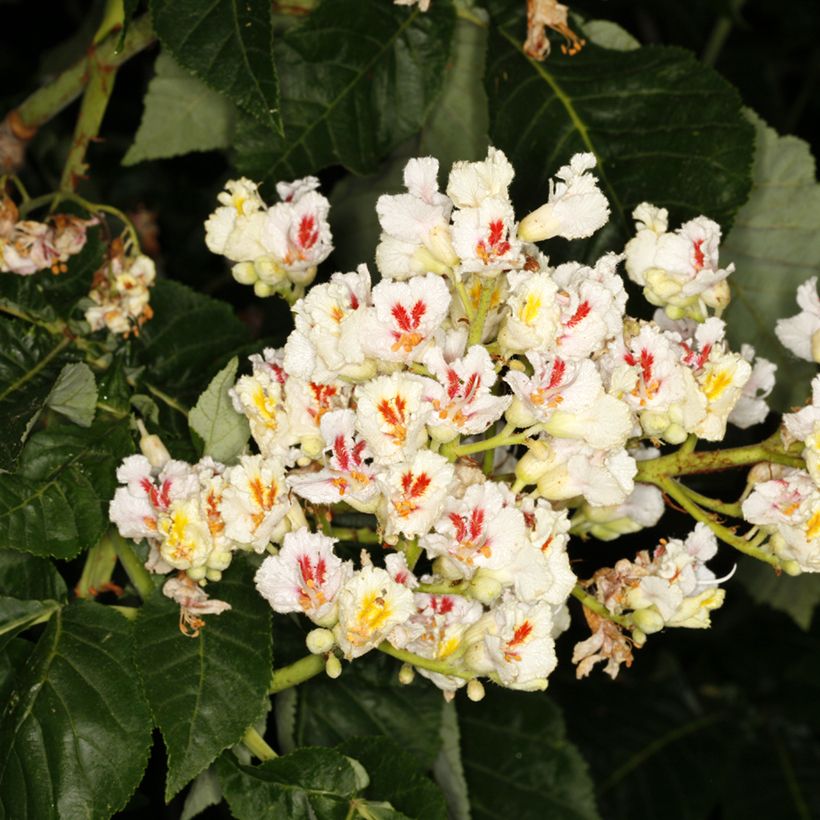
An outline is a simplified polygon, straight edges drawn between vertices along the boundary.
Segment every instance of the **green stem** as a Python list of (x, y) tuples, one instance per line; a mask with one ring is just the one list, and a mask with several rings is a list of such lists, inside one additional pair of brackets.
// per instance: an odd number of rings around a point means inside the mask
[(462, 281), (452, 276), (454, 288), (461, 301), (467, 320), (472, 323), (474, 317), (474, 313), (470, 298)]
[(486, 451), (500, 447), (521, 444), (528, 438), (527, 432), (511, 435), (505, 435), (503, 430), (501, 433), (481, 441), (457, 446), (453, 448), (453, 453), (458, 457)]
[(325, 667), (325, 660), (323, 656), (311, 654), (287, 666), (276, 669), (273, 672), (269, 693), (274, 694), (300, 684), (321, 673)]
[(447, 662), (428, 659), (405, 650), (395, 648), (385, 640), (376, 648), (380, 651), (413, 666), (442, 674), (461, 678), (466, 680), (470, 680), (476, 677), (476, 673), (464, 668), (453, 666)]
[(437, 594), (443, 594), (466, 595), (469, 588), (469, 582), (464, 580), (452, 581), (426, 584), (421, 582), (415, 590), (420, 593)]
[[(701, 60), (705, 65), (714, 66), (723, 47), (731, 31), (734, 24), (732, 17), (724, 14), (719, 17), (714, 26), (702, 54)], [(734, 0), (732, 12), (737, 14), (746, 0)]]
[(186, 407), (158, 388), (153, 385), (146, 383), (145, 386), (147, 390), (162, 401), (168, 406), (175, 410), (187, 418), (189, 411)]
[(81, 598), (93, 598), (101, 588), (110, 582), (117, 560), (117, 555), (111, 540), (104, 537), (99, 543), (88, 550), (81, 576), (75, 588), (75, 594)]
[(468, 349), (471, 345), (480, 344), (483, 336), (484, 326), (491, 302), (493, 293), (495, 289), (495, 284), (494, 280), (483, 280), (481, 286), (481, 292), (477, 311), (471, 323), (467, 343)]
[(780, 562), (774, 554), (759, 547), (754, 546), (728, 528), (716, 522), (710, 514), (699, 507), (689, 496), (685, 490), (678, 482), (666, 476), (655, 483), (697, 521), (706, 524), (720, 540), (741, 552), (780, 569)]
[[(51, 119), (80, 95), (85, 87), (88, 77), (87, 73), (90, 56), (86, 55), (51, 82), (27, 98), (16, 110), (16, 115), (25, 127), (34, 131)], [(98, 61), (111, 68), (116, 68), (150, 45), (155, 38), (148, 14), (131, 23), (122, 48), (119, 52), (115, 51), (119, 36), (118, 32), (113, 33), (93, 51)]]
[(363, 528), (341, 527), (330, 526), (325, 529), (325, 534), (338, 540), (366, 544), (381, 544), (382, 540), (376, 532), (368, 528), (362, 527)]
[(262, 761), (270, 760), (278, 757), (277, 753), (271, 748), (255, 728), (251, 726), (246, 731), (242, 738), (242, 742), (253, 756)]
[(584, 605), (585, 608), (595, 613), (601, 617), (609, 620), (628, 630), (632, 630), (634, 626), (628, 617), (613, 613), (602, 603), (598, 599), (591, 595), (581, 586), (576, 584), (571, 594)]
[(399, 547), (404, 554), (408, 567), (411, 571), (414, 569), (416, 564), (422, 553), (422, 549), (419, 545), (417, 539), (406, 541), (401, 541)]
[(693, 501), (699, 505), (719, 514), (737, 518), (742, 518), (742, 511), (740, 502), (728, 503), (703, 495), (680, 483), (679, 485)]
[(153, 593), (155, 589), (152, 577), (132, 548), (130, 544), (118, 533), (112, 530), (109, 537), (115, 551), (133, 586), (144, 601)]

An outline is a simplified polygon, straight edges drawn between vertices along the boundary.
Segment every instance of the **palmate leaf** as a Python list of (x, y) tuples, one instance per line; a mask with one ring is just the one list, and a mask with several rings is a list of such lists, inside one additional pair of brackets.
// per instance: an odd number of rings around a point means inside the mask
[(494, 820), (499, 817), (514, 817), (523, 820), (596, 820), (599, 816), (595, 806), (593, 784), (584, 761), (577, 749), (567, 738), (560, 710), (546, 695), (525, 693), (492, 688), (480, 704), (465, 703), (459, 706), (462, 754), (473, 820)]
[(9, 550), (3, 548), (0, 552), (0, 594), (23, 599), (49, 599), (65, 601), (67, 594), (65, 582), (49, 560)]
[[(618, 249), (634, 229), (630, 216), (635, 206), (644, 200), (669, 208), (673, 222), (703, 213), (728, 228), (737, 209), (746, 201), (749, 192), (754, 133), (742, 115), (739, 95), (724, 79), (680, 48), (646, 47), (630, 51), (607, 50), (591, 44), (573, 58), (554, 52), (541, 64), (522, 54), (520, 18), (515, 23), (497, 28), (491, 35), (486, 79), (491, 119), (490, 134), (492, 143), (506, 152), (517, 172), (511, 191), (520, 214), (546, 201), (550, 177), (576, 152), (593, 152), (599, 161), (596, 171), (612, 209), (611, 223), (591, 240), (569, 249), (571, 257), (591, 259), (605, 250)], [(550, 253), (562, 250), (553, 244)]]
[(339, 163), (358, 174), (371, 173), (391, 150), (419, 130), (440, 88), (454, 28), (454, 14), (450, 0), (439, 0), (425, 13), (376, 0), (357, 0), (353, 14), (348, 0), (324, 0), (305, 22), (278, 39), (275, 50), (282, 90), (282, 108), (286, 139), (246, 118), (237, 125), (235, 162), (241, 173), (271, 185), (278, 180), (294, 178)]
[(96, 405), (98, 396), (94, 374), (84, 362), (75, 362), (65, 365), (62, 369), (47, 399), (48, 407), (64, 416), (74, 423), (82, 427), (89, 427), (93, 421), (96, 410)]
[(157, 58), (154, 77), (149, 84), (145, 98), (143, 116), (133, 143), (121, 162), (127, 166), (143, 161), (171, 157), (192, 152), (227, 148), (230, 143), (235, 115), (235, 107), (230, 101), (179, 66), (169, 54), (162, 52)]
[(265, 127), (281, 134), (282, 128), (279, 107), (279, 85), (273, 57), (272, 4), (267, 0), (217, 0), (207, 3), (196, 0), (151, 0), (149, 5), (155, 30), (160, 40), (180, 64), (194, 73), (209, 86), (225, 95)]
[(805, 630), (810, 627), (815, 609), (820, 602), (820, 576), (814, 573), (805, 573), (795, 577), (787, 575), (778, 575), (768, 566), (756, 560), (743, 558), (740, 563), (737, 579), (756, 602), (765, 604), (790, 616), (798, 626)]
[(93, 603), (80, 603), (55, 612), (31, 655), (9, 683), (11, 687), (0, 723), (0, 817), (28, 820), (46, 820), (69, 817), (108, 817), (123, 807), (141, 779), (147, 761), (151, 738), (151, 725), (147, 707), (137, 682), (132, 653), (132, 625), (116, 612)]
[(115, 470), (123, 457), (134, 449), (126, 420), (110, 422), (103, 420), (84, 430), (72, 425), (55, 425), (32, 436), (22, 454), (16, 473), (0, 475), (0, 543), (17, 550), (68, 559), (96, 544), (109, 526), (108, 505), (116, 486)]
[(68, 338), (54, 335), (37, 326), (14, 319), (4, 319), (0, 324), (0, 428), (3, 432), (3, 446), (0, 450), (0, 471), (13, 469), (33, 424), (44, 406), (68, 355)]
[(262, 712), (271, 677), (272, 661), (270, 630), (271, 609), (253, 587), (253, 568), (238, 556), (218, 586), (218, 596), (233, 608), (219, 615), (206, 616), (206, 624), (197, 637), (191, 638), (181, 634), (179, 626), (179, 607), (158, 592), (146, 602), (136, 623), (137, 661), (147, 697), (168, 751), (168, 771), (165, 796), (169, 799), (213, 761), (225, 748), (238, 742), (246, 730)]
[(735, 350), (744, 342), (754, 344), (757, 354), (778, 364), (777, 384), (770, 403), (776, 410), (785, 411), (801, 403), (810, 393), (810, 382), (817, 369), (815, 365), (798, 359), (779, 342), (774, 333), (776, 319), (795, 315), (799, 310), (795, 298), (797, 286), (810, 277), (820, 275), (820, 185), (817, 181), (815, 160), (807, 143), (793, 136), (780, 136), (752, 111), (746, 111), (757, 135), (751, 197), (738, 213), (734, 226), (721, 247), (721, 262), (734, 262), (737, 269), (729, 279), (733, 297), (726, 314), (729, 338)]

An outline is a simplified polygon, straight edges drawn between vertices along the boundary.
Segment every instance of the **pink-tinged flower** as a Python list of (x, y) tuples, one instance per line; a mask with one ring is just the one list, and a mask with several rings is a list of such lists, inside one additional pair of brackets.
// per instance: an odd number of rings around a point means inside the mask
[[(779, 478), (755, 484), (752, 493), (743, 501), (742, 510), (744, 519), (752, 524), (765, 525), (794, 524), (805, 518), (810, 507), (810, 500), (816, 489), (813, 481), (806, 471), (794, 469), (789, 469)], [(820, 525), (816, 534), (820, 536)]]
[(320, 187), (320, 183), (317, 177), (313, 176), (307, 176), (307, 177), (289, 182), (281, 181), (276, 183), (276, 188), (277, 194), (282, 202), (287, 203), (293, 203), (299, 201), (308, 194), (316, 190)]
[(389, 464), (409, 457), (426, 442), (426, 426), (431, 410), (430, 406), (423, 404), (424, 382), (421, 378), (410, 374), (395, 373), (389, 376), (381, 376), (359, 386), (355, 390), (357, 429), (368, 445), (376, 461), (381, 464)]
[(414, 277), (405, 282), (383, 281), (373, 289), (373, 308), (370, 312), (363, 341), (365, 349), (372, 356), (387, 361), (408, 363), (421, 360), (425, 350), (435, 339), (449, 310), (450, 293), (442, 278), (434, 274), (428, 274), (423, 277)]
[(753, 346), (744, 343), (741, 347), (741, 355), (752, 367), (751, 375), (744, 386), (740, 397), (728, 417), (729, 422), (742, 429), (748, 428), (765, 420), (769, 412), (769, 408), (766, 400), (771, 393), (775, 385), (777, 365), (762, 357), (755, 357), (755, 350)]
[(370, 275), (366, 265), (360, 265), (356, 272), (333, 274), (329, 282), (312, 287), (305, 298), (298, 300), (293, 309), (295, 329), (289, 336), (285, 346), (285, 364), (287, 372), (306, 380), (331, 381), (338, 377), (353, 379), (370, 378), (375, 372), (375, 362), (367, 357), (362, 345), (364, 335), (364, 321), (370, 301)]
[(535, 349), (552, 350), (560, 322), (560, 306), (557, 299), (558, 289), (548, 272), (517, 272), (508, 274), (511, 290), (507, 303), (509, 312), (505, 317), (498, 335), (499, 346), (505, 353), (517, 353)]
[(109, 506), (109, 516), (123, 537), (137, 540), (157, 537), (157, 514), (167, 511), (173, 501), (193, 495), (198, 491), (199, 484), (198, 477), (189, 464), (179, 461), (170, 460), (156, 476), (146, 456), (133, 455), (125, 458), (117, 471), (117, 479), (124, 486), (117, 489)]
[(304, 381), (292, 376), (288, 381), (285, 393), (285, 406), (292, 436), (298, 441), (305, 456), (312, 459), (320, 454), (324, 441), (320, 431), (320, 425), (323, 418), (329, 412), (346, 408), (349, 404), (352, 388), (341, 381), (331, 382)]
[(463, 355), (448, 359), (446, 355), (447, 351), (439, 347), (430, 347), (424, 355), (423, 363), (438, 381), (425, 380), (425, 400), (434, 408), (428, 423), (432, 436), (441, 441), (449, 441), (457, 435), (474, 435), (485, 431), (503, 415), (512, 398), (508, 396), (494, 396), (491, 391), (496, 381), (496, 372), (489, 354), (482, 345), (474, 345)]
[(514, 170), (503, 152), (490, 146), (486, 159), (478, 162), (459, 161), (453, 164), (448, 182), (447, 194), (457, 208), (477, 208), (488, 199), (509, 201), (508, 188), (514, 176)]
[(402, 552), (395, 552), (388, 554), (385, 558), (385, 567), (393, 581), (414, 590), (419, 585), (419, 581), (407, 564), (407, 560), (406, 555)]
[(796, 315), (786, 319), (778, 319), (775, 328), (775, 332), (780, 342), (788, 349), (801, 359), (816, 363), (820, 362), (820, 300), (817, 293), (817, 276), (806, 281), (797, 288), (797, 302), (802, 311)]
[(239, 464), (225, 471), (225, 483), (219, 508), (224, 522), (226, 537), (237, 543), (260, 553), (264, 552), (272, 538), (274, 530), (287, 513), (290, 507), (285, 486), (284, 470), (280, 460), (258, 456), (242, 456)]
[(327, 467), (317, 472), (301, 472), (291, 471), (288, 476), (288, 484), (295, 493), (316, 504), (329, 504), (344, 502), (363, 512), (373, 512), (378, 501), (379, 493), (375, 471), (370, 462), (370, 455), (365, 440), (358, 436), (355, 429), (355, 412), (347, 409), (328, 412), (321, 420), (320, 429), (325, 442), (325, 450), (329, 453)]
[(555, 174), (559, 182), (550, 181), (549, 200), (522, 220), (519, 230), (519, 237), (525, 241), (536, 242), (558, 236), (568, 239), (587, 238), (608, 222), (609, 208), (606, 198), (598, 187), (597, 179), (588, 171), (596, 166), (595, 156), (590, 153), (578, 153), (572, 157), (569, 164), (561, 167)]
[(502, 271), (520, 267), (524, 261), (521, 251), (521, 243), (515, 236), (515, 225), (513, 208), (507, 200), (485, 199), (479, 207), (458, 209), (453, 215), (452, 241), (454, 250), (460, 259), (459, 272), (464, 273), (474, 272), (486, 275), (496, 275)]
[(470, 485), (461, 498), (449, 499), (434, 524), (434, 530), (421, 538), (419, 542), (430, 558), (438, 558), (441, 571), (451, 578), (472, 578), (479, 568), (503, 572), (511, 567), (520, 544), (526, 541), (524, 515), (510, 504), (510, 495), (504, 487), (493, 482)]
[(380, 480), (386, 500), (386, 535), (401, 534), (410, 538), (427, 533), (440, 514), (454, 479), (454, 467), (442, 456), (427, 450), (420, 450), (408, 461), (391, 465)]
[[(494, 622), (489, 632), (483, 639), (485, 659), (475, 667), (479, 673), (495, 673), (503, 685), (517, 690), (534, 691), (546, 689), (548, 677), (557, 664), (553, 636), (553, 609), (546, 603), (531, 605), (511, 599), (493, 608), (491, 612)], [(479, 658), (479, 653), (474, 652), (467, 656), (469, 661)]]
[(255, 576), (255, 587), (277, 613), (302, 612), (320, 626), (330, 626), (335, 623), (339, 593), (352, 575), (352, 566), (350, 562), (344, 562), (334, 554), (333, 549), (336, 540), (317, 533), (312, 533), (306, 527), (285, 535), (282, 548), (277, 555), (266, 557)]
[(393, 629), (408, 621), (415, 611), (413, 592), (409, 588), (394, 581), (387, 571), (370, 565), (355, 573), (345, 584), (339, 596), (338, 623), (334, 629), (334, 634), (346, 658), (351, 659), (361, 656), (389, 637)]

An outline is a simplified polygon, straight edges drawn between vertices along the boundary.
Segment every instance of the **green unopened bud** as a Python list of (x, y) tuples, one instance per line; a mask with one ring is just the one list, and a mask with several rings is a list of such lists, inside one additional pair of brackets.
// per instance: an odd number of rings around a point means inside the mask
[(207, 571), (207, 568), (204, 566), (199, 566), (187, 569), (186, 573), (191, 580), (199, 581), (205, 579)]
[(239, 283), (245, 285), (252, 285), (259, 279), (254, 264), (250, 262), (243, 262), (237, 264), (232, 267), (231, 272), (234, 279)]
[(254, 261), (254, 269), (259, 279), (270, 286), (274, 286), (283, 282), (286, 278), (286, 273), (272, 257), (262, 257)]
[(640, 413), (640, 423), (645, 433), (650, 436), (658, 437), (662, 436), (671, 423), (668, 413), (657, 411), (648, 410)]
[(467, 683), (467, 695), (470, 700), (474, 702), (480, 702), (485, 696), (485, 689), (480, 680), (474, 678)]
[(336, 642), (333, 634), (329, 629), (317, 628), (312, 630), (307, 634), (305, 643), (310, 653), (318, 655), (328, 653), (334, 646)]
[(152, 467), (156, 469), (161, 469), (167, 464), (170, 459), (170, 454), (159, 437), (153, 434), (149, 434), (142, 421), (138, 420), (137, 425), (141, 435), (140, 442), (140, 449), (142, 453), (148, 460)]
[(556, 236), (560, 229), (560, 222), (553, 217), (554, 207), (551, 203), (546, 203), (529, 214), (520, 221), (518, 232), (518, 238), (526, 242), (539, 242)]
[(688, 433), (681, 425), (673, 423), (667, 427), (663, 434), (663, 438), (669, 443), (675, 445), (681, 444), (688, 438)]
[(293, 284), (305, 286), (313, 282), (317, 273), (317, 266), (313, 266), (304, 270), (291, 270), (287, 272), (287, 276)]
[(405, 663), (400, 667), (398, 678), (400, 683), (404, 685), (408, 685), (412, 683), (415, 677), (415, 671), (412, 665)]
[(317, 458), (322, 452), (324, 445), (324, 439), (320, 436), (309, 436), (300, 437), (300, 445), (303, 452), (308, 459), (308, 463), (312, 460)]
[[(542, 451), (546, 448), (542, 445), (537, 448), (532, 446), (529, 451), (522, 456), (515, 466), (515, 477), (526, 485), (536, 483), (550, 468), (550, 463), (548, 459), (549, 450), (546, 454)], [(535, 443), (541, 445), (541, 441)]]
[(479, 570), (470, 582), (469, 587), (469, 595), (484, 604), (488, 605), (498, 598), (502, 591), (503, 587), (500, 581), (484, 572), (483, 570)]
[(653, 634), (662, 630), (665, 625), (664, 619), (658, 610), (653, 606), (640, 609), (632, 613), (631, 618), (634, 624), (646, 635)]
[(460, 260), (453, 247), (451, 240), (449, 226), (437, 226), (429, 233), (425, 243), (426, 247), (435, 258), (449, 268), (456, 266)]
[(527, 428), (535, 424), (537, 420), (535, 416), (517, 396), (515, 396), (507, 409), (505, 414), (506, 420), (516, 428)]
[(325, 671), (328, 677), (332, 679), (337, 679), (342, 673), (342, 666), (340, 661), (335, 654), (330, 653), (327, 658), (325, 666)]
[(731, 290), (727, 280), (725, 279), (716, 283), (705, 291), (702, 295), (703, 302), (708, 306), (717, 310), (722, 310), (726, 308), (730, 302), (731, 298)]
[(653, 268), (645, 271), (644, 276), (647, 283), (647, 288), (651, 289), (657, 297), (665, 302), (668, 301), (680, 293), (682, 286), (677, 280), (670, 276), (666, 270), (659, 268)]
[(208, 581), (219, 582), (222, 578), (222, 570), (208, 568), (206, 571), (206, 577)]
[(632, 631), (631, 637), (634, 645), (638, 648), (642, 647), (646, 643), (647, 635), (643, 631), (636, 627)]
[(271, 296), (275, 293), (274, 287), (260, 280), (259, 280), (254, 283), (254, 291), (255, 295), (261, 298), (267, 298)]
[(795, 576), (802, 574), (803, 570), (798, 562), (794, 560), (786, 560), (781, 563), (782, 570), (788, 575)]

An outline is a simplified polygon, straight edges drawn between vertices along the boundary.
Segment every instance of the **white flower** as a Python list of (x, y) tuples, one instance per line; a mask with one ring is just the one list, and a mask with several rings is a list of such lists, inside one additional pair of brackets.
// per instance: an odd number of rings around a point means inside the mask
[(255, 576), (255, 587), (277, 613), (302, 612), (320, 626), (331, 626), (336, 620), (337, 601), (341, 590), (352, 574), (352, 565), (339, 559), (332, 551), (336, 540), (303, 528), (284, 536), (283, 546), (277, 555), (266, 557)]
[(516, 353), (534, 349), (551, 350), (553, 345), (560, 320), (560, 307), (557, 301), (558, 289), (548, 272), (529, 273), (522, 272), (508, 274), (511, 290), (508, 303), (509, 312), (504, 319), (498, 335), (498, 341), (501, 348), (505, 353)]
[(282, 384), (275, 373), (260, 370), (252, 375), (240, 377), (230, 392), (234, 408), (248, 418), (251, 433), (261, 452), (264, 456), (288, 459), (290, 447), (293, 441), (284, 404)]
[(448, 183), (447, 194), (457, 208), (478, 208), (486, 199), (509, 200), (508, 189), (514, 175), (514, 170), (503, 152), (490, 146), (486, 159), (479, 162), (455, 162), (452, 167)]
[(333, 249), (331, 232), (327, 219), (330, 205), (327, 199), (314, 191), (309, 191), (296, 200), (278, 203), (271, 207), (266, 214), (261, 240), (266, 250), (274, 256), (278, 264), (291, 274), (314, 268), (326, 258)]
[(774, 388), (777, 365), (761, 357), (755, 358), (755, 349), (751, 345), (743, 344), (741, 348), (741, 356), (752, 365), (751, 375), (744, 386), (740, 397), (729, 415), (728, 419), (732, 424), (744, 429), (764, 421), (769, 413), (769, 409), (766, 400)]
[(186, 570), (194, 577), (193, 571), (203, 569), (208, 562), (209, 555), (214, 545), (207, 518), (202, 509), (198, 497), (180, 499), (172, 502), (167, 510), (159, 513), (157, 519), (157, 536), (162, 539), (159, 547), (160, 555), (171, 567), (182, 570)]
[(590, 153), (578, 153), (572, 157), (569, 164), (561, 167), (556, 173), (559, 182), (550, 181), (549, 201), (523, 219), (519, 228), (519, 236), (522, 240), (535, 242), (559, 236), (569, 239), (587, 238), (608, 222), (609, 208), (606, 198), (598, 187), (597, 179), (588, 171), (596, 166), (595, 156)]
[(258, 186), (253, 182), (245, 178), (227, 181), (225, 190), (218, 195), (218, 201), (222, 204), (209, 217), (205, 224), (206, 233), (205, 242), (210, 251), (216, 254), (225, 255), (233, 261), (251, 261), (264, 252), (258, 237), (261, 232), (262, 223), (261, 219), (251, 219), (256, 214), (261, 214), (265, 209), (265, 205), (258, 193)]
[(665, 511), (665, 506), (662, 493), (658, 488), (645, 484), (637, 484), (632, 492), (624, 502), (618, 505), (593, 507), (587, 504), (581, 506), (572, 521), (576, 531), (587, 533), (600, 540), (607, 541), (656, 525)]
[(394, 628), (406, 622), (415, 611), (413, 591), (393, 581), (388, 572), (370, 565), (355, 573), (339, 594), (338, 622), (334, 632), (340, 647), (348, 659), (359, 657), (372, 649), (388, 637)]
[(800, 358), (811, 362), (820, 363), (820, 308), (820, 300), (817, 294), (817, 276), (806, 281), (797, 288), (797, 302), (801, 310), (797, 315), (790, 318), (778, 320), (775, 327), (775, 333), (782, 344)]
[(463, 273), (476, 272), (486, 274), (497, 274), (502, 270), (518, 268), (523, 264), (520, 241), (515, 238), (514, 212), (509, 202), (501, 199), (487, 198), (478, 207), (458, 209), (453, 216), (452, 241), (454, 250), (461, 260), (459, 271)]

